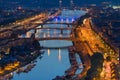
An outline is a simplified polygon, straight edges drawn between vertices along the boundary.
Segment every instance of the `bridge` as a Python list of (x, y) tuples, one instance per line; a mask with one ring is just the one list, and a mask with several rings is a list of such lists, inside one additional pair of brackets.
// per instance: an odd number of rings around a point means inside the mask
[(64, 40), (70, 41), (74, 41), (78, 40), (72, 37), (47, 37), (45, 38), (34, 38), (39, 41), (48, 40)]
[(45, 27), (43, 28), (35, 28), (35, 30), (42, 29), (52, 29), (56, 30), (54, 29), (59, 30), (67, 30), (76, 29), (74, 27), (70, 28), (70, 27), (65, 28), (61, 27), (60, 28), (54, 27), (55, 28), (51, 27)]
[(71, 25), (78, 25), (74, 23), (64, 22), (46, 22), (41, 24), (58, 24)]
[(43, 27), (43, 25), (50, 24), (60, 24), (63, 25), (61, 24), (66, 25), (69, 27), (71, 26), (69, 25), (74, 26), (78, 24), (75, 23), (63, 22), (32, 22), (32, 24), (42, 25), (40, 26)]
[[(57, 36), (53, 37), (46, 37), (40, 38), (36, 37), (33, 39), (39, 40), (37, 41), (50, 40), (64, 40), (71, 41), (75, 41), (77, 40), (73, 38), (73, 35), (69, 34), (71, 33), (67, 34), (68, 35), (71, 37), (63, 37), (67, 35), (66, 34), (66, 31), (64, 34), (63, 30), (69, 30), (73, 31), (71, 30), (76, 28), (74, 27), (62, 27), (64, 28), (60, 27), (48, 27), (38, 28), (40, 27), (36, 28), (38, 27), (32, 29), (36, 31), (33, 33), (35, 37), (35, 32), (36, 34), (37, 30), (42, 29), (50, 29), (48, 30), (52, 29), (55, 30), (59, 30), (62, 32), (58, 33), (63, 36), (60, 36), (57, 34), (55, 34), (59, 36), (56, 37)], [(8, 42), (4, 41), (5, 43), (0, 45), (0, 50), (10, 47), (15, 45), (17, 44), (15, 43), (20, 44), (26, 40), (29, 40), (31, 38), (20, 38), (16, 40), (12, 40), (8, 41), (10, 40), (6, 41)], [(72, 25), (74, 23), (45, 23), (48, 24), (68, 24)], [(12, 29), (8, 29), (7, 31), (14, 31)], [(1, 33), (2, 33), (2, 32), (1, 31)], [(1, 35), (1, 34), (0, 33), (0, 35)], [(45, 48), (45, 47), (44, 46), (44, 48)], [(46, 46), (46, 48), (47, 48), (47, 47)], [(64, 48), (65, 48), (65, 47), (64, 46)]]
[(73, 46), (71, 45), (72, 46), (67, 46), (55, 47), (51, 47), (45, 46), (41, 46), (42, 49), (69, 49), (67, 48)]
[[(35, 34), (37, 31), (38, 30), (45, 30), (43, 29), (50, 30), (60, 30), (61, 34), (64, 34), (64, 32), (62, 31), (66, 30), (64, 31), (69, 30), (72, 32), (73, 29), (74, 31), (75, 27), (76, 26), (73, 26), (74, 24), (75, 25), (77, 24), (73, 23), (64, 23), (66, 22), (63, 23), (59, 22), (61, 23), (55, 22), (46, 22), (48, 23), (43, 23), (42, 22), (41, 27), (38, 27), (34, 28), (35, 33), (34, 31)], [(57, 26), (53, 27), (44, 27), (42, 26), (46, 24), (65, 24), (69, 27), (55, 27)], [(69, 26), (70, 24), (71, 26), (72, 24), (72, 27), (71, 27)]]
[[(76, 41), (75, 37), (74, 39), (74, 34), (70, 34), (75, 30), (73, 29), (76, 29), (77, 24), (73, 22), (69, 23), (70, 22), (61, 22), (63, 21), (59, 22), (55, 21), (56, 22), (44, 22), (42, 23), (38, 21), (39, 22), (35, 22), (33, 23), (38, 24), (42, 27), (38, 27), (34, 28), (34, 36), (36, 32), (37, 34), (37, 30), (45, 30), (43, 29), (50, 30), (60, 30), (60, 34), (61, 36), (49, 37), (51, 36), (45, 37), (35, 37), (35, 39), (39, 41), (48, 40), (63, 40), (72, 41)], [(60, 25), (64, 24), (62, 25), (67, 25), (67, 27), (58, 27), (54, 25), (54, 27), (45, 27), (42, 25), (47, 25), (48, 24), (62, 24)], [(70, 30), (71, 32), (69, 34), (70, 37), (64, 37), (64, 34), (65, 32), (66, 34), (66, 30)], [(65, 30), (65, 31), (64, 31), (64, 30)], [(63, 35), (63, 36), (62, 36), (62, 35)]]

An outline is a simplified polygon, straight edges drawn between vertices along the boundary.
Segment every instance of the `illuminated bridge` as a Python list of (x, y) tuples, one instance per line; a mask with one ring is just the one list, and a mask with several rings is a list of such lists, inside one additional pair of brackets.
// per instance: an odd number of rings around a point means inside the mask
[(56, 28), (50, 27), (47, 27), (43, 28), (35, 28), (34, 30), (44, 29), (48, 29), (51, 30), (49, 29), (60, 30), (67, 30), (76, 29), (73, 27), (74, 28), (67, 27), (69, 28), (62, 28), (64, 27)]
[(63, 22), (47, 22), (43, 23), (40, 24), (58, 24), (71, 25), (77, 25), (75, 23)]
[(72, 41), (76, 41), (76, 39), (72, 37), (48, 37), (44, 38), (34, 38), (39, 41), (46, 40), (65, 40)]
[[(43, 23), (39, 24), (41, 25), (41, 27), (38, 27), (33, 30), (35, 30), (34, 35), (37, 34), (37, 31), (46, 29), (46, 31), (47, 29), (49, 34), (48, 35), (44, 35), (41, 37), (35, 37), (35, 39), (39, 41), (46, 40), (64, 40), (73, 41), (77, 40), (75, 39), (74, 38), (73, 30), (76, 28), (72, 25), (77, 25), (75, 23), (71, 23), (61, 22), (45, 22), (47, 23)], [(55, 25), (54, 27), (43, 27), (43, 25), (47, 25), (45, 24), (60, 24), (69, 25), (66, 27), (59, 27)], [(51, 37), (50, 34), (51, 36), (50, 30), (58, 30), (61, 32), (58, 32), (60, 33), (52, 32), (53, 33)], [(66, 30), (69, 30), (69, 33), (66, 34)], [(71, 27), (68, 26), (71, 25)], [(38, 35), (40, 34), (39, 32)], [(56, 35), (58, 36), (53, 36)], [(65, 37), (66, 36), (68, 37)]]
[(37, 21), (39, 22), (31, 22), (34, 24), (41, 25), (39, 26), (43, 27), (43, 25), (50, 24), (61, 24), (69, 26), (68, 27), (77, 25), (78, 24), (71, 22), (73, 23), (65, 22), (41, 22)]
[[(70, 24), (67, 23), (65, 23), (68, 24), (68, 27), (43, 27), (43, 25), (41, 27), (38, 27), (34, 29), (36, 34), (36, 30), (42, 30), (42, 29), (52, 30), (53, 29), (53, 30), (61, 30), (61, 35), (63, 33), (63, 30), (70, 30), (70, 31), (76, 28), (75, 27), (69, 27)], [(62, 23), (50, 23), (50, 24), (62, 24)], [(72, 24), (72, 23), (71, 24)]]

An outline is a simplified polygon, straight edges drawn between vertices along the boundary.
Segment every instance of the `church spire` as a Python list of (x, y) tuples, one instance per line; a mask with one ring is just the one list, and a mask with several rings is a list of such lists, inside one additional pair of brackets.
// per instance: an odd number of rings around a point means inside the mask
[(59, 0), (59, 7), (61, 10), (62, 6), (62, 0)]

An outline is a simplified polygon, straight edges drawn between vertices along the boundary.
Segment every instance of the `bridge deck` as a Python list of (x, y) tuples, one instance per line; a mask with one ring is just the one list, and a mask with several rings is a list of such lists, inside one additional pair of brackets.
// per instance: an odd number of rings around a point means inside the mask
[(71, 41), (75, 41), (77, 39), (70, 37), (49, 37), (45, 38), (34, 38), (39, 41), (46, 40), (66, 40)]
[(41, 46), (42, 49), (69, 49), (67, 48), (73, 46), (71, 45), (72, 46), (67, 46), (55, 47), (51, 47), (45, 46)]
[(46, 27), (44, 28), (34, 28), (37, 29), (53, 29), (64, 30), (69, 30), (74, 29), (69, 27), (65, 28), (54, 28)]
[(33, 24), (45, 25), (46, 24), (58, 24), (71, 25), (78, 25), (76, 23), (72, 23), (64, 22), (43, 22), (45, 23), (37, 22), (33, 22)]

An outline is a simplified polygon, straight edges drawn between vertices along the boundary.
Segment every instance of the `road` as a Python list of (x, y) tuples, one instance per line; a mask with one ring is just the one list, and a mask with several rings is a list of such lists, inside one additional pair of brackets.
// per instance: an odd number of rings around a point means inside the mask
[[(12, 43), (13, 45), (14, 41), (15, 40), (11, 40), (10, 37), (13, 31), (14, 31), (21, 34), (21, 30), (23, 32), (25, 32), (34, 28), (38, 26), (40, 24), (34, 24), (34, 22), (38, 21), (36, 22), (40, 21), (38, 22), (41, 23), (47, 20), (56, 16), (60, 14), (61, 10), (58, 10), (58, 11), (51, 15), (50, 15), (47, 13), (41, 13), (35, 16), (28, 18), (25, 19), (20, 21), (17, 21), (11, 24), (4, 26), (1, 27), (0, 25), (0, 49), (4, 49), (3, 50), (5, 49), (6, 51), (6, 43), (10, 42), (8, 43), (10, 44), (7, 44), (8, 46), (7, 47), (12, 46), (11, 45)], [(2, 45), (4, 44), (5, 44), (5, 45)]]
[[(79, 50), (76, 52), (82, 52), (82, 56), (84, 61), (85, 67), (84, 72), (76, 76), (79, 78), (80, 78), (85, 75), (86, 75), (87, 71), (91, 66), (90, 66), (91, 64), (89, 59), (87, 55), (90, 54), (88, 55), (92, 55), (96, 52), (99, 52), (103, 54), (104, 58), (107, 58), (105, 57), (110, 56), (112, 59), (111, 63), (112, 62), (118, 63), (117, 59), (118, 57), (117, 53), (114, 50), (114, 49), (109, 46), (97, 33), (92, 30), (91, 22), (89, 18), (84, 20), (84, 24), (80, 26), (77, 29), (76, 27), (76, 32), (78, 36), (79, 40), (78, 38), (75, 42), (76, 50)], [(50, 15), (42, 13), (39, 15), (26, 19), (25, 19), (22, 21), (16, 21), (15, 23), (3, 28), (0, 28), (0, 38), (11, 36), (10, 35), (12, 32), (14, 28), (14, 30), (18, 29), (25, 30), (29, 30), (39, 25), (37, 24), (38, 25), (34, 24), (35, 21), (35, 23), (39, 21), (39, 23), (42, 23), (44, 21), (50, 19), (48, 18), (52, 18), (57, 15), (58, 15), (59, 11), (54, 14), (50, 16)], [(105, 78), (109, 80), (111, 80), (110, 77), (106, 77), (108, 76), (104, 77)], [(112, 75), (111, 73), (108, 74)], [(106, 62), (105, 64), (107, 64)], [(104, 74), (106, 74), (105, 72)]]
[[(106, 59), (107, 56), (110, 56), (111, 58), (111, 63), (114, 62), (114, 63), (118, 63), (117, 59), (118, 57), (118, 56), (114, 49), (109, 46), (98, 34), (93, 31), (95, 30), (92, 30), (91, 22), (89, 18), (84, 20), (84, 24), (83, 25), (78, 27), (77, 30), (79, 32), (77, 32), (81, 41), (82, 41), (82, 45), (85, 49), (86, 50), (88, 51), (89, 55), (93, 55), (95, 52), (99, 52), (103, 54), (104, 58)], [(104, 80), (108, 79), (106, 80), (111, 80), (111, 77), (109, 76), (104, 76), (104, 79)], [(106, 68), (104, 68), (106, 72), (109, 70), (107, 70), (108, 68), (105, 69)], [(109, 75), (113, 75), (111, 74), (113, 73), (109, 72)], [(104, 65), (105, 65), (109, 64), (105, 62)], [(104, 75), (106, 74), (108, 74), (104, 72)], [(88, 52), (83, 52), (86, 53)], [(103, 77), (102, 78), (103, 80)]]
[[(1, 27), (0, 30), (0, 38), (9, 37), (13, 30), (19, 29), (22, 30), (29, 30), (35, 27), (36, 27), (41, 23), (42, 23), (47, 20), (53, 18), (59, 14), (60, 14), (61, 10), (58, 10), (57, 12), (51, 15), (50, 15), (47, 13), (41, 13), (38, 15), (28, 18), (25, 19), (20, 21), (17, 21), (13, 23), (2, 27), (0, 26)], [(37, 22), (39, 22), (39, 24), (34, 24)]]

